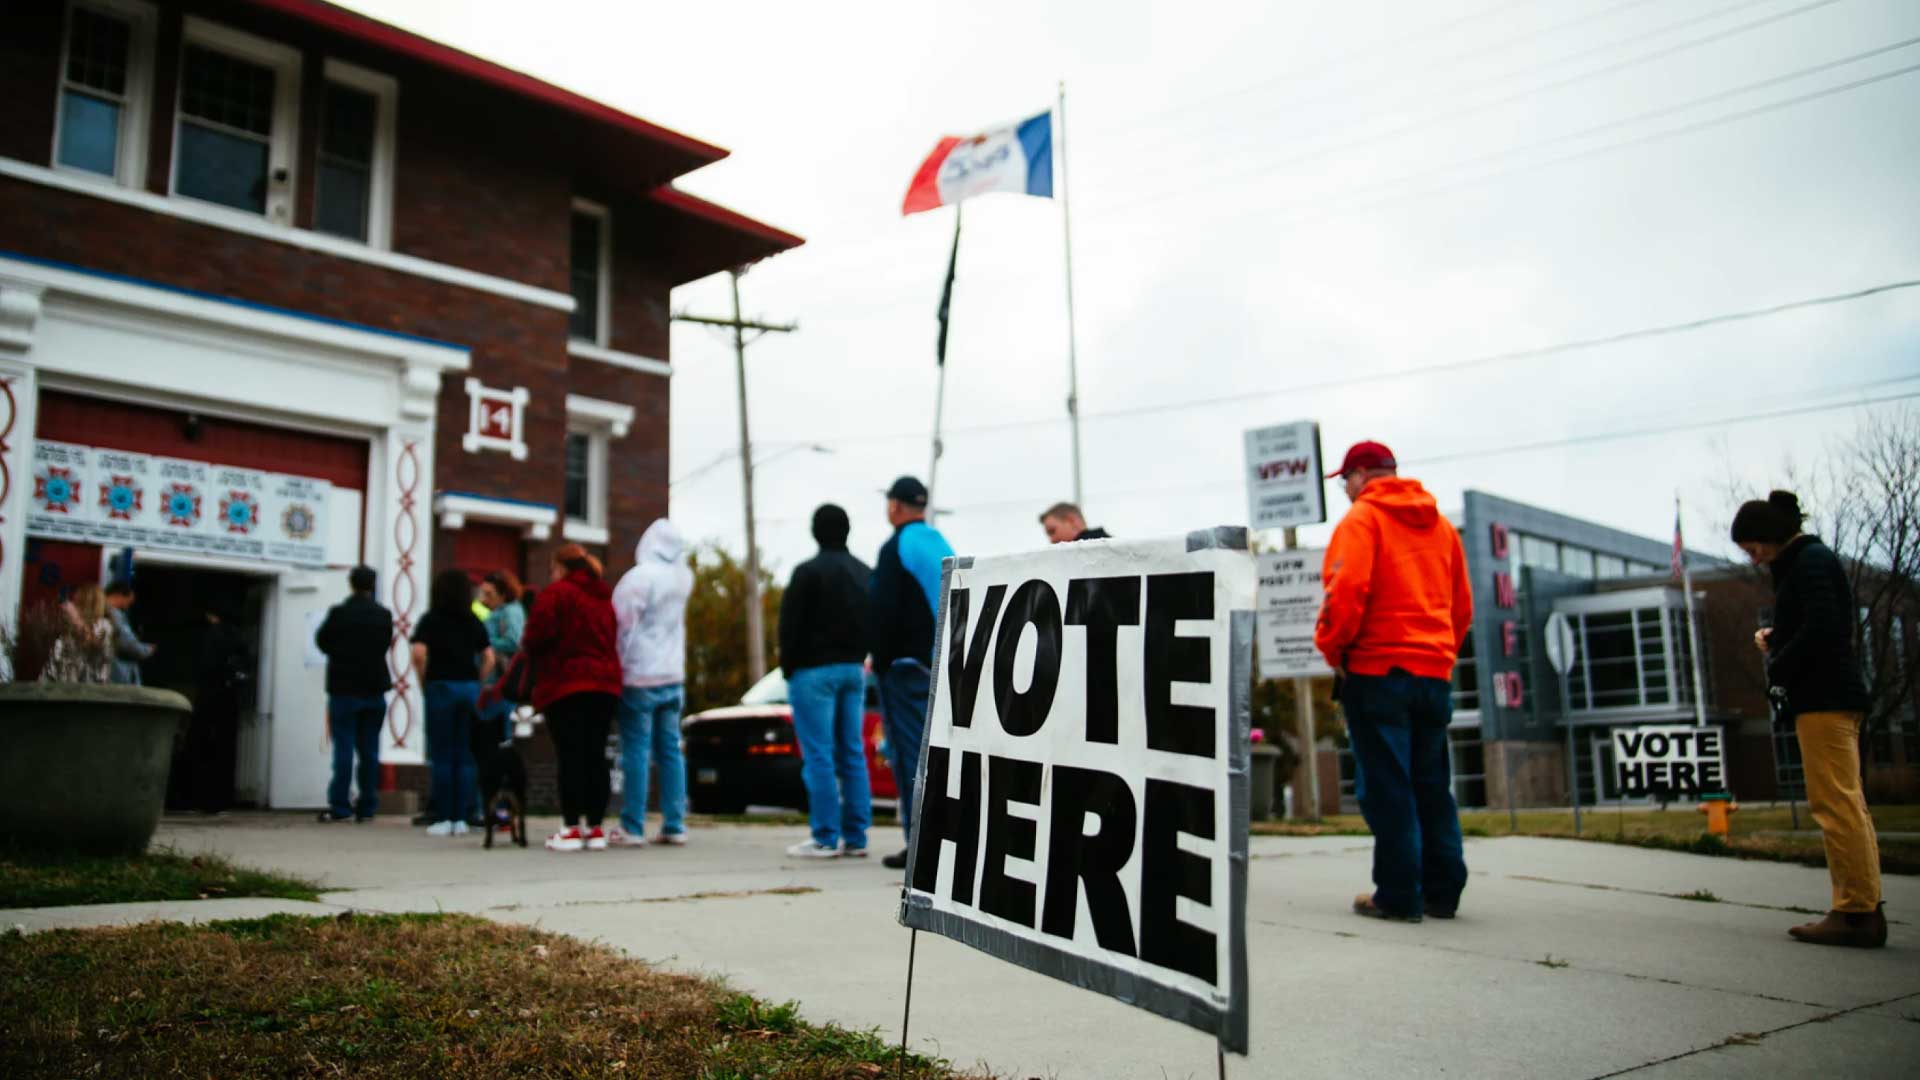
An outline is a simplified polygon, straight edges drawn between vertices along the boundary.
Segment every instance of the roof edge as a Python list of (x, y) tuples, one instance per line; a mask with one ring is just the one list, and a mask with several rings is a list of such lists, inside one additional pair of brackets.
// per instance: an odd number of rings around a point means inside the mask
[(669, 185), (664, 185), (649, 192), (649, 198), (669, 208), (681, 211), (733, 230), (744, 233), (775, 245), (777, 251), (784, 251), (803, 245), (805, 239)]

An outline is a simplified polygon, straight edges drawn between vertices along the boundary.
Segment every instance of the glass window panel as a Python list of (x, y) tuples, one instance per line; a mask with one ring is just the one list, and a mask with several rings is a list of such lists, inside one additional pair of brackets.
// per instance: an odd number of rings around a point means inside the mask
[(182, 81), (182, 111), (187, 115), (242, 131), (265, 136), (271, 134), (275, 92), (275, 73), (273, 68), (190, 44), (186, 49)]
[(1640, 704), (1639, 685), (1635, 653), (1637, 641), (1630, 612), (1587, 613), (1582, 619), (1584, 638), (1580, 644), (1583, 661), (1574, 665), (1569, 673), (1569, 688), (1577, 704), (1592, 708), (1631, 707)]
[(1556, 542), (1530, 536), (1520, 536), (1520, 542), (1522, 563), (1526, 566), (1559, 572), (1560, 567), (1558, 548)]
[(317, 170), (317, 194), (315, 227), (319, 231), (361, 241), (368, 239), (369, 200), (371, 173), (366, 169), (322, 159)]
[(598, 341), (600, 322), (600, 273), (604, 218), (594, 214), (574, 213), (572, 221), (571, 268), (571, 292), (576, 305), (570, 326), (571, 336), (592, 341)]
[(58, 159), (60, 164), (93, 172), (110, 177), (116, 175), (122, 105), (68, 89), (63, 95)]
[(372, 165), (379, 101), (374, 95), (335, 83), (329, 83), (326, 90), (325, 113), (321, 149), (323, 155), (330, 158), (365, 165)]
[(1594, 554), (1589, 550), (1568, 545), (1562, 548), (1561, 555), (1562, 572), (1578, 578), (1590, 579), (1594, 578)]
[(181, 194), (255, 213), (265, 213), (268, 173), (268, 147), (265, 142), (204, 127), (191, 121), (180, 124), (177, 188)]
[(1476, 633), (1469, 632), (1462, 644), (1451, 679), (1453, 706), (1456, 711), (1477, 711), (1480, 706), (1477, 681)]
[(1624, 559), (1603, 554), (1595, 555), (1595, 562), (1596, 576), (1602, 580), (1620, 579), (1626, 575), (1626, 563)]
[(125, 95), (131, 42), (131, 26), (126, 21), (101, 14), (86, 8), (76, 7), (72, 10), (66, 77), (69, 82), (117, 96)]
[(591, 437), (582, 433), (569, 433), (566, 437), (564, 467), (564, 513), (567, 518), (580, 521), (591, 521), (589, 502), (591, 458)]

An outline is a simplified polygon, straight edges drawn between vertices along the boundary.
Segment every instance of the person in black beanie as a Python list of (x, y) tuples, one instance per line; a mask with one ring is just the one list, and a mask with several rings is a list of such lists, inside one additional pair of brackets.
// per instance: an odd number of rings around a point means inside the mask
[(808, 792), (810, 838), (788, 849), (788, 855), (797, 858), (865, 857), (871, 810), (871, 791), (864, 749), (864, 713), (867, 595), (870, 569), (846, 550), (851, 521), (843, 508), (825, 503), (812, 516), (812, 534), (821, 552), (797, 566), (782, 599), (779, 623), (779, 654), (803, 761), (802, 777)]
[(1822, 833), (1832, 887), (1832, 908), (1823, 919), (1788, 930), (1795, 939), (1815, 944), (1871, 948), (1884, 947), (1887, 937), (1876, 835), (1863, 794), (1858, 743), (1869, 700), (1853, 645), (1855, 603), (1851, 584), (1837, 555), (1816, 537), (1802, 532), (1804, 517), (1795, 494), (1774, 490), (1765, 501), (1747, 501), (1736, 511), (1731, 537), (1754, 562), (1771, 570), (1775, 599), (1772, 626), (1756, 632), (1755, 645), (1765, 654), (1770, 695), (1784, 716), (1792, 718), (1802, 755), (1808, 802)]

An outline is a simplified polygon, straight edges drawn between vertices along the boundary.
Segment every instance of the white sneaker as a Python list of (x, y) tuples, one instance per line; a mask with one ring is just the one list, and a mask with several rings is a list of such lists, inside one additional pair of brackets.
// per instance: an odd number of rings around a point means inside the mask
[(545, 845), (550, 850), (569, 852), (575, 852), (583, 850), (585, 846), (585, 838), (579, 827), (568, 827), (552, 835), (546, 840)]
[(669, 833), (664, 832), (655, 836), (653, 843), (669, 846), (686, 846), (689, 838), (685, 832)]
[(451, 835), (458, 836), (462, 836), (466, 835), (471, 831), (471, 827), (464, 821), (454, 821)]
[(453, 836), (456, 824), (465, 825), (449, 820), (437, 822), (429, 826), (426, 830), (427, 835), (439, 837)]
[(809, 839), (786, 848), (786, 855), (791, 858), (808, 859), (831, 859), (840, 857), (840, 847), (836, 845), (823, 845)]
[(608, 837), (601, 827), (596, 826), (586, 831), (584, 838), (585, 848), (590, 851), (604, 851), (608, 849)]
[(615, 847), (645, 848), (649, 842), (644, 835), (627, 833), (617, 826), (607, 830), (606, 837), (608, 844)]

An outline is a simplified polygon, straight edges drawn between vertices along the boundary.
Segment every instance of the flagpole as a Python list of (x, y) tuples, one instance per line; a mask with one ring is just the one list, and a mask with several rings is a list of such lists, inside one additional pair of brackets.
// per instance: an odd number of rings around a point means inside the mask
[(1693, 592), (1681, 525), (1681, 503), (1679, 495), (1676, 491), (1676, 533), (1677, 557), (1680, 563), (1687, 620), (1696, 727), (1706, 727), (1706, 707)]
[(938, 368), (935, 411), (930, 462), (927, 480), (928, 495), (927, 518), (933, 520), (938, 464), (943, 453), (942, 432), (946, 370), (945, 362), (952, 294), (957, 267), (957, 257), (961, 231), (963, 205), (955, 204), (955, 226), (948, 269), (938, 314), (940, 326), (936, 346), (936, 355)]
[(1077, 506), (1083, 502), (1081, 447), (1078, 405), (1077, 354), (1074, 303), (1071, 225), (1067, 153), (1067, 136), (1064, 79), (1059, 83), (1058, 96), (1060, 189), (1065, 247), (1066, 302), (1069, 336), (1069, 394), (1067, 402), (1072, 437), (1072, 483), (1073, 501)]

